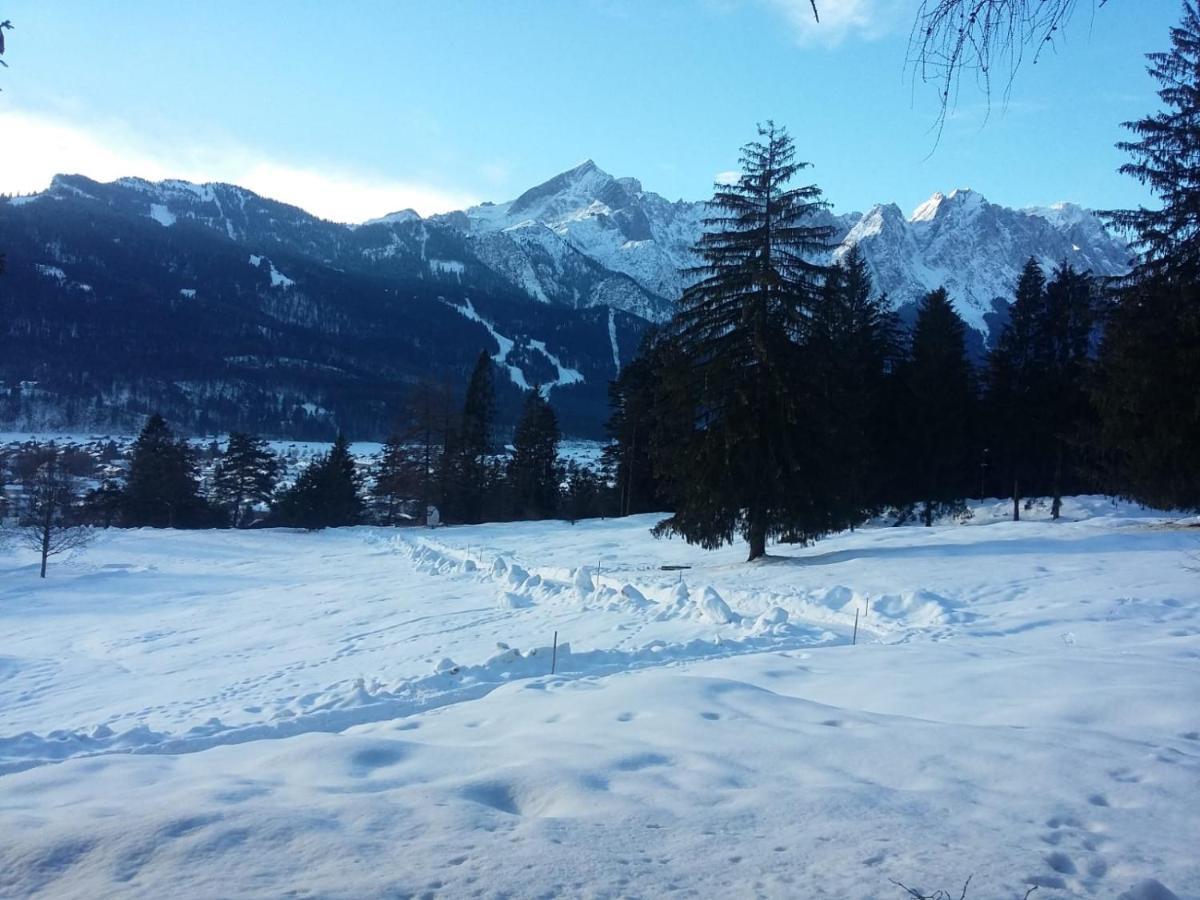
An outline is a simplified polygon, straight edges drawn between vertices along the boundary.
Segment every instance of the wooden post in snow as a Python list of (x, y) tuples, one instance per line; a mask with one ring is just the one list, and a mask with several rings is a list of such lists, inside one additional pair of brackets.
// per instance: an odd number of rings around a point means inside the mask
[(552, 658), (552, 668), (551, 673), (555, 675), (556, 669), (557, 643), (557, 631), (555, 631), (553, 639)]

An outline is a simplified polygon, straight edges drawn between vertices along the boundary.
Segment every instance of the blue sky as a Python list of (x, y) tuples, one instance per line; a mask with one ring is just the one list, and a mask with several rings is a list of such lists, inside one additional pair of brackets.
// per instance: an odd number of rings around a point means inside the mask
[(1007, 102), (995, 95), (987, 121), (985, 98), (967, 83), (935, 149), (935, 92), (905, 77), (905, 57), (915, 0), (821, 0), (824, 22), (813, 25), (806, 0), (366, 0), (352, 3), (207, 0), (199, 3), (0, 0), (0, 18), (12, 18), (6, 70), (0, 70), (0, 192), (42, 189), (54, 171), (68, 170), (107, 180), (124, 174), (234, 181), (334, 219), (355, 221), (411, 205), (426, 214), (486, 199), (503, 200), (587, 158), (672, 199), (708, 197), (714, 176), (736, 166), (738, 148), (768, 116), (789, 127), (814, 180), (841, 212), (894, 200), (907, 212), (935, 191), (970, 186), (997, 202), (1020, 207), (1068, 199), (1095, 207), (1125, 206), (1149, 200), (1137, 183), (1118, 174), (1120, 122), (1153, 111), (1157, 101), (1142, 56), (1168, 45), (1168, 29), (1179, 18), (1179, 0), (1111, 0), (1093, 14), (1085, 0), (1055, 52), (1020, 70)]

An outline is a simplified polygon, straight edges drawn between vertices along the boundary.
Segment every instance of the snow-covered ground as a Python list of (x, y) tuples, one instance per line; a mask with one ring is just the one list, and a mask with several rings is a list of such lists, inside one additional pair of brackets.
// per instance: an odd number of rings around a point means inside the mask
[(969, 898), (1044, 897), (1200, 898), (1200, 528), (1100, 498), (1076, 498), (1055, 524), (1038, 508), (1011, 524), (1002, 500), (980, 505), (966, 524), (866, 529), (745, 565), (741, 546), (714, 553), (648, 536), (654, 518), (403, 530), (356, 528), (321, 533), (112, 531), (40, 582), (30, 556), (0, 555), (0, 896), (109, 897), (663, 897), (904, 897), (891, 878), (928, 891), (971, 883)]

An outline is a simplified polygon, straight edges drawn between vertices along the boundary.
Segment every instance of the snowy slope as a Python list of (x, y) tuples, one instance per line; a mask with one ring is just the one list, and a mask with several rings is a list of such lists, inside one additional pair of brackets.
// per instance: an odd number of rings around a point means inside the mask
[(1200, 898), (1200, 823), (1192, 808), (1200, 785), (1200, 728), (1195, 712), (1200, 606), (1191, 560), (1200, 547), (1197, 530), (1104, 498), (1073, 498), (1056, 524), (1039, 508), (1020, 524), (1002, 521), (1004, 502), (979, 505), (968, 524), (860, 530), (746, 566), (740, 547), (712, 553), (646, 536), (653, 518), (401, 531), (350, 529), (324, 533), (114, 531), (40, 583), (28, 556), (0, 556), (0, 835), (0, 896), (81, 897), (238, 896), (626, 896), (901, 897), (891, 878), (924, 889), (957, 889), (972, 875), (971, 897), (1018, 897), (1035, 884), (1041, 897)]

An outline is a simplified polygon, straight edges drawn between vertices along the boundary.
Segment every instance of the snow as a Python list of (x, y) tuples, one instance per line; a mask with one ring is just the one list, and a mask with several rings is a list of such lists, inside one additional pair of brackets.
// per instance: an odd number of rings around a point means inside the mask
[(428, 263), (431, 273), (438, 275), (451, 275), (461, 278), (465, 271), (465, 266), (461, 261), (453, 260), (429, 259)]
[(249, 262), (252, 267), (260, 268), (264, 260), (267, 262), (272, 287), (278, 287), (287, 288), (296, 284), (293, 280), (277, 270), (273, 262), (260, 255), (254, 254), (249, 255)]
[(420, 221), (422, 217), (414, 209), (406, 209), (386, 214), (381, 217), (366, 220), (359, 225), (351, 226), (355, 228), (368, 225), (381, 224), (404, 224), (416, 221)]
[(930, 221), (935, 218), (946, 196), (939, 191), (934, 193), (930, 198), (918, 206), (912, 213), (909, 218), (910, 223)]
[(48, 278), (51, 278), (61, 282), (65, 281), (67, 277), (65, 271), (61, 268), (56, 266), (41, 264), (35, 264), (35, 267), (39, 273)]
[(180, 289), (179, 294), (183, 297), (189, 299), (193, 299), (196, 295), (196, 289), (185, 288), (184, 289)]
[(1200, 897), (1200, 823), (1193, 810), (1200, 779), (1196, 681), (1200, 652), (1200, 595), (1194, 570), (1200, 531), (1168, 516), (1100, 498), (1069, 498), (1058, 523), (1038, 504), (1021, 523), (1004, 522), (1005, 501), (976, 504), (966, 524), (865, 529), (804, 548), (774, 545), (767, 560), (745, 565), (742, 546), (710, 552), (646, 534), (655, 518), (393, 530), (202, 532), (113, 531), (39, 581), (29, 554), (0, 555), (0, 834), (0, 896), (132, 896), (629, 896), (900, 897), (890, 878), (930, 891), (972, 879), (970, 897), (1020, 897), (1034, 884), (1045, 897)]
[[(509, 355), (517, 344), (514, 340), (503, 335), (487, 320), (478, 313), (470, 300), (464, 298), (464, 305), (459, 305), (445, 301), (447, 305), (465, 317), (482, 325), (496, 342), (499, 350), (491, 357), (495, 363), (507, 372), (512, 383), (522, 390), (527, 391), (533, 389), (522, 369), (509, 361)], [(558, 356), (551, 352), (543, 341), (530, 339), (527, 343), (529, 347), (539, 352), (556, 368), (557, 377), (553, 380), (540, 385), (542, 395), (548, 397), (551, 390), (555, 387), (584, 381), (584, 376), (578, 370), (564, 365)]]
[(168, 210), (167, 205), (155, 203), (150, 205), (150, 209), (149, 216), (156, 221), (165, 227), (169, 227), (174, 225), (176, 221), (176, 216)]
[(618, 375), (621, 370), (621, 365), (615, 317), (615, 309), (610, 307), (608, 311), (608, 331), (612, 354), (614, 370)]

